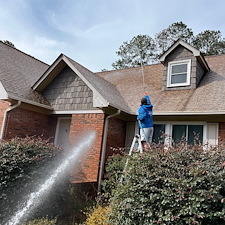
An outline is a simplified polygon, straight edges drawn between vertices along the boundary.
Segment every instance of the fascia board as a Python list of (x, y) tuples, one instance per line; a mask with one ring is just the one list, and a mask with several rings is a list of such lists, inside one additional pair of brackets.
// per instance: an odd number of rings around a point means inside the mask
[(3, 85), (1, 81), (0, 82), (0, 99), (5, 100), (3, 99), (8, 99), (8, 97), (9, 99), (8, 94)]
[(154, 111), (153, 116), (155, 115), (156, 116), (169, 116), (184, 115), (225, 115), (225, 111), (207, 111), (209, 112), (205, 111), (207, 112), (197, 111), (192, 111), (182, 112), (176, 111), (178, 112), (155, 112)]
[(107, 107), (109, 106), (109, 102), (95, 89), (87, 79), (83, 76), (69, 60), (64, 56), (63, 55), (63, 59), (70, 68), (82, 79), (85, 83), (93, 92), (93, 107)]
[(39, 90), (41, 85), (48, 76), (56, 67), (60, 62), (62, 60), (63, 56), (63, 54), (60, 54), (59, 56), (53, 63), (45, 72), (39, 79), (32, 87), (32, 89), (38, 91), (42, 91), (42, 87), (41, 90)]
[(50, 110), (54, 110), (53, 107), (42, 104), (35, 102), (33, 102), (33, 101), (22, 98), (12, 95), (8, 95), (8, 99), (11, 99), (19, 101), (32, 105), (36, 106)]
[(165, 52), (159, 59), (160, 62), (164, 62), (167, 55), (171, 53), (178, 45), (181, 45), (191, 51), (195, 57), (196, 57), (201, 55), (199, 50), (198, 50), (185, 42), (181, 40), (178, 41)]

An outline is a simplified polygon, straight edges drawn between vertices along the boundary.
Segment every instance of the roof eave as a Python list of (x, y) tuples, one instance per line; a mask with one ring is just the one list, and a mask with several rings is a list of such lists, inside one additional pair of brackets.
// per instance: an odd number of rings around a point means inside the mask
[(172, 45), (169, 49), (160, 56), (159, 61), (163, 64), (164, 64), (165, 58), (179, 45), (181, 45), (186, 48), (192, 52), (194, 56), (200, 60), (207, 71), (211, 70), (210, 69), (204, 57), (205, 56), (202, 56), (201, 52), (187, 43), (180, 39)]
[(32, 89), (36, 91), (40, 91), (40, 92), (44, 89), (46, 85), (45, 84), (49, 82), (48, 79), (52, 80), (52, 78), (49, 78), (49, 74), (54, 71), (54, 70), (57, 66), (59, 69), (63, 69), (65, 65), (65, 63), (61, 63), (60, 65), (60, 61), (61, 62), (63, 58), (63, 54), (60, 54), (58, 57), (52, 64), (45, 72), (36, 82), (32, 87)]
[(184, 112), (178, 111), (171, 111), (169, 112), (154, 112), (153, 117), (154, 115), (157, 116), (169, 116), (184, 115), (182, 116), (189, 115), (225, 115), (225, 111), (208, 111), (202, 112), (204, 111), (188, 111)]
[(200, 51), (193, 47), (187, 43), (180, 39), (174, 43), (171, 47), (160, 56), (159, 61), (162, 63), (164, 63), (166, 57), (179, 45), (181, 45), (186, 48), (192, 52), (193, 52), (193, 55), (196, 56), (196, 57), (201, 55)]
[(8, 95), (8, 99), (16, 100), (19, 101), (32, 105), (40, 107), (46, 109), (50, 110), (54, 110), (54, 108), (50, 106), (46, 105), (36, 102), (26, 99), (12, 95)]

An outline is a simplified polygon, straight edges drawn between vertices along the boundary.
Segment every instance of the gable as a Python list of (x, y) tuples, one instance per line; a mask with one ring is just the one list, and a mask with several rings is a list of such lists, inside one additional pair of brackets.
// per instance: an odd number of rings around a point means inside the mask
[(43, 91), (42, 93), (44, 96), (55, 110), (68, 110), (93, 109), (93, 93), (92, 91), (84, 82), (70, 67), (66, 66), (54, 79)]
[(209, 70), (208, 64), (206, 62), (203, 56), (201, 56), (200, 52), (189, 45), (180, 40), (172, 47), (166, 52), (163, 55), (160, 59), (164, 66), (163, 79), (163, 85), (162, 90), (166, 90), (194, 89), (197, 88), (203, 78)]
[[(117, 89), (116, 86), (103, 79), (92, 72), (78, 63), (66, 56), (61, 54), (49, 68), (32, 87), (33, 90), (44, 93), (44, 91), (53, 81), (64, 69), (64, 68), (69, 67), (80, 79), (79, 82), (83, 81), (83, 83), (88, 89), (84, 91), (90, 93), (91, 90), (92, 96), (92, 108), (106, 108), (110, 106), (114, 108), (122, 110), (122, 111), (130, 113), (130, 110), (127, 104), (124, 100), (120, 93)], [(63, 103), (69, 104), (67, 100), (63, 96), (64, 100), (60, 100), (61, 104), (65, 104)], [(84, 107), (90, 107), (90, 105), (86, 106), (90, 103), (89, 99), (87, 103)], [(70, 92), (70, 94), (66, 93), (70, 96), (72, 92)], [(59, 103), (57, 103), (58, 106), (55, 108), (59, 107)], [(51, 101), (55, 101), (52, 98)], [(90, 94), (87, 96), (90, 97)], [(69, 105), (66, 106), (69, 107)]]

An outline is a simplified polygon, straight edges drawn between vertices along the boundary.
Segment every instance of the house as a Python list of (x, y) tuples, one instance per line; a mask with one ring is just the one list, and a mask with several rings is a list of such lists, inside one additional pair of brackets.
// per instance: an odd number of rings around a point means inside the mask
[[(49, 138), (55, 143), (67, 148), (73, 145), (90, 130), (96, 130), (96, 138), (95, 142), (80, 168), (73, 173), (72, 182), (77, 183), (100, 183), (104, 167), (105, 158), (112, 154), (111, 147), (129, 147), (131, 143), (135, 133), (139, 132), (136, 116), (140, 104), (140, 100), (143, 96), (143, 85), (146, 86), (146, 90), (149, 95), (154, 106), (154, 141), (169, 145), (176, 143), (185, 137), (188, 144), (194, 143), (197, 134), (198, 141), (206, 145), (217, 145), (225, 141), (225, 55), (212, 56), (204, 57), (198, 50), (181, 40), (177, 40), (160, 58), (160, 63), (139, 68), (140, 67), (94, 73), (63, 54), (58, 57), (50, 66), (17, 49), (0, 42), (0, 115), (1, 139), (8, 139), (18, 136), (34, 135)], [(165, 134), (163, 140), (161, 134)]]

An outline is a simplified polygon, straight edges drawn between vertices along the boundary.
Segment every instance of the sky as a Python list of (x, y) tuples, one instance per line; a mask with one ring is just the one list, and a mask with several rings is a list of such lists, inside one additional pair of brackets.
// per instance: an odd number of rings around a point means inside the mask
[(148, 0), (0, 0), (0, 40), (7, 40), (13, 43), (16, 48), (50, 65), (54, 62), (61, 52), (84, 66), (93, 72), (97, 72), (105, 69), (112, 70), (112, 63), (119, 59), (116, 53), (121, 45), (126, 41), (130, 41), (134, 36), (140, 35), (148, 35), (153, 38), (158, 33), (173, 23), (182, 21), (186, 25), (191, 28), (195, 35), (206, 30), (220, 30), (224, 38), (225, 36), (225, 0), (178, 0), (162, 0), (158, 1)]

